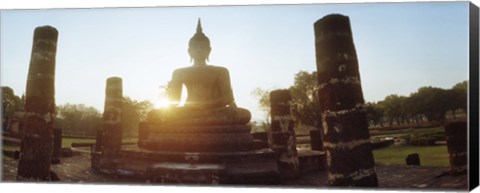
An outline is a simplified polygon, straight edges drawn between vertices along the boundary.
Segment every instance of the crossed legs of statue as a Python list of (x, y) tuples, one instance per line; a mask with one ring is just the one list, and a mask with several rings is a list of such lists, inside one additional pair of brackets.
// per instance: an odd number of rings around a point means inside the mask
[(251, 115), (249, 111), (245, 109), (241, 108), (233, 107), (227, 107), (215, 109), (200, 110), (182, 107), (177, 107), (173, 108), (166, 108), (158, 109), (151, 111), (148, 115), (148, 122), (155, 124), (170, 125), (243, 125), (248, 123), (251, 119)]

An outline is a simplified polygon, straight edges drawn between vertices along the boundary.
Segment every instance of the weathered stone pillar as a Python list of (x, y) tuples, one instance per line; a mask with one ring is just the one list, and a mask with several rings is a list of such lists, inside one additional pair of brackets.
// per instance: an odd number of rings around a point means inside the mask
[(344, 15), (327, 15), (314, 24), (315, 34), (316, 58), (318, 76), (319, 92), (319, 102), (322, 119), (323, 137), (324, 148), (326, 152), (328, 176), (328, 184), (331, 186), (351, 186), (374, 187), (378, 186), (377, 176), (374, 167), (374, 162), (368, 129), (368, 125), (364, 108), (364, 100), (361, 86), (357, 56), (353, 41), (350, 25), (349, 18)]
[(445, 127), (445, 132), (447, 144), (447, 147), (449, 155), (450, 169), (450, 174), (454, 175), (457, 174), (462, 174), (466, 173), (467, 169), (467, 143), (468, 139), (467, 132), (467, 125), (466, 121), (456, 121), (448, 123)]
[(54, 136), (53, 147), (52, 164), (59, 164), (60, 162), (61, 153), (62, 143), (62, 129), (60, 128), (54, 128)]
[(101, 152), (102, 150), (102, 143), (103, 131), (103, 127), (98, 127), (100, 128), (97, 128), (96, 134), (96, 138), (94, 151), (97, 152)]
[(104, 107), (103, 120), (102, 145), (102, 152), (106, 157), (110, 157), (116, 155), (121, 148), (122, 134), (122, 110), (123, 96), (122, 79), (118, 77), (111, 77), (107, 79), (105, 104)]
[(138, 135), (139, 141), (142, 140), (144, 140), (148, 138), (149, 134), (149, 126), (147, 122), (140, 122), (139, 125), (139, 133)]
[(287, 179), (296, 177), (299, 173), (299, 162), (296, 147), (296, 138), (294, 128), (294, 123), (291, 114), (290, 107), (292, 98), (290, 92), (287, 90), (275, 90), (270, 93), (271, 111), (271, 132), (270, 136), (271, 144), (273, 150), (279, 153), (279, 160), (278, 162), (280, 171), (282, 178)]
[(50, 26), (42, 26), (36, 28), (34, 32), (33, 45), (26, 87), (25, 116), (25, 122), (24, 131), (21, 144), (21, 150), (18, 168), (17, 180), (26, 181), (33, 181), (37, 180), (46, 181), (51, 180), (50, 169), (53, 146), (53, 132), (55, 108), (54, 88), (55, 68), (55, 61), (58, 35), (58, 31), (54, 28)]
[(309, 132), (310, 138), (310, 140), (311, 150), (322, 151), (323, 151), (323, 144), (322, 139), (321, 132), (322, 131), (314, 129), (316, 130), (312, 130)]

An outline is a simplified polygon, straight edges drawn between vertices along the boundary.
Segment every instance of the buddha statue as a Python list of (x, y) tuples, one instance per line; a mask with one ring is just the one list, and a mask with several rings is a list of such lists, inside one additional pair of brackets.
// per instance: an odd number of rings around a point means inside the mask
[[(152, 110), (147, 117), (147, 122), (140, 127), (138, 146), (145, 149), (160, 151), (178, 151), (183, 152), (194, 151), (198, 152), (237, 151), (244, 151), (253, 149), (253, 138), (250, 133), (250, 125), (251, 113), (247, 110), (236, 106), (230, 80), (229, 72), (226, 68), (207, 64), (208, 59), (211, 49), (209, 40), (202, 31), (201, 23), (199, 19), (196, 32), (189, 42), (188, 52), (193, 62), (193, 66), (176, 69), (173, 73), (172, 78), (167, 87), (167, 96), (171, 104), (169, 107)], [(181, 107), (182, 86), (186, 86), (187, 94), (185, 103)]]
[[(211, 50), (209, 38), (203, 33), (201, 23), (199, 18), (198, 22), (196, 32), (189, 42), (188, 52), (193, 62), (193, 66), (177, 69), (173, 73), (172, 78), (167, 87), (167, 95), (171, 105), (169, 107), (155, 110), (149, 114), (149, 121), (166, 124), (188, 124), (201, 125), (224, 124), (245, 124), (250, 121), (251, 115), (249, 111), (245, 109), (237, 107), (235, 103), (232, 88), (230, 82), (229, 72), (226, 68), (207, 64), (208, 58)], [(182, 85), (185, 85), (188, 94), (184, 105), (179, 107), (182, 91)]]

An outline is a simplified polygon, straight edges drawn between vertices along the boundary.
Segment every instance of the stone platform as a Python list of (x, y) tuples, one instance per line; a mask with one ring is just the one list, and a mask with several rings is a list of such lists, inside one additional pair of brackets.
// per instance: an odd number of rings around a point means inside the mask
[(174, 183), (190, 183), (213, 184), (279, 184), (279, 169), (277, 165), (277, 154), (273, 151), (269, 149), (263, 149), (246, 151), (228, 152), (182, 152), (154, 151), (142, 149), (135, 146), (123, 146), (118, 156), (112, 159), (102, 158), (100, 152), (92, 152), (92, 167), (103, 173), (119, 176), (129, 176), (153, 182)]
[[(468, 175), (436, 177), (440, 174), (449, 169), (445, 167), (430, 167), (416, 166), (394, 165), (375, 165), (379, 181), (379, 189), (386, 190), (426, 190), (449, 191), (468, 191)], [(91, 159), (90, 148), (73, 148), (75, 152), (81, 152), (80, 155), (61, 159), (61, 163), (56, 165), (52, 165), (52, 170), (58, 174), (62, 183), (83, 184), (125, 184), (134, 185), (159, 184), (147, 180), (130, 176), (118, 176), (108, 175), (97, 172), (91, 168)], [(299, 178), (285, 181), (278, 185), (269, 185), (266, 187), (275, 188), (292, 188), (327, 189), (326, 183), (327, 175), (326, 170), (312, 171), (302, 174)], [(18, 160), (3, 156), (2, 175), (2, 182), (15, 182), (18, 163)], [(303, 152), (299, 150), (299, 156), (303, 157)], [(138, 190), (143, 190), (140, 185)], [(262, 187), (264, 185), (255, 185)], [(247, 187), (243, 185), (239, 187)]]

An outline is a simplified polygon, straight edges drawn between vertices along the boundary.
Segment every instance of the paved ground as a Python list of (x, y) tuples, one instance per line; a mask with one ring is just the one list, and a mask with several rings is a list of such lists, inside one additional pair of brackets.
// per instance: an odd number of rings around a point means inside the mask
[[(467, 175), (455, 176), (447, 176), (435, 177), (447, 170), (447, 168), (439, 167), (398, 166), (388, 166), (378, 165), (376, 168), (380, 188), (384, 189), (407, 190), (419, 190), (424, 189), (466, 191), (468, 190), (468, 180)], [(125, 183), (134, 184), (145, 184), (146, 182), (137, 179), (118, 177), (114, 177), (94, 172), (90, 167), (90, 155), (85, 152), (73, 157), (67, 158), (62, 158), (62, 163), (57, 165), (52, 165), (53, 170), (57, 173), (62, 180), (61, 183), (78, 183), (101, 184), (121, 184)], [(324, 170), (319, 172), (313, 172), (303, 175), (298, 179), (286, 182), (283, 186), (289, 187), (314, 188), (324, 188), (327, 176)], [(2, 181), (15, 181), (16, 174), (17, 160), (4, 157), (2, 169)]]

